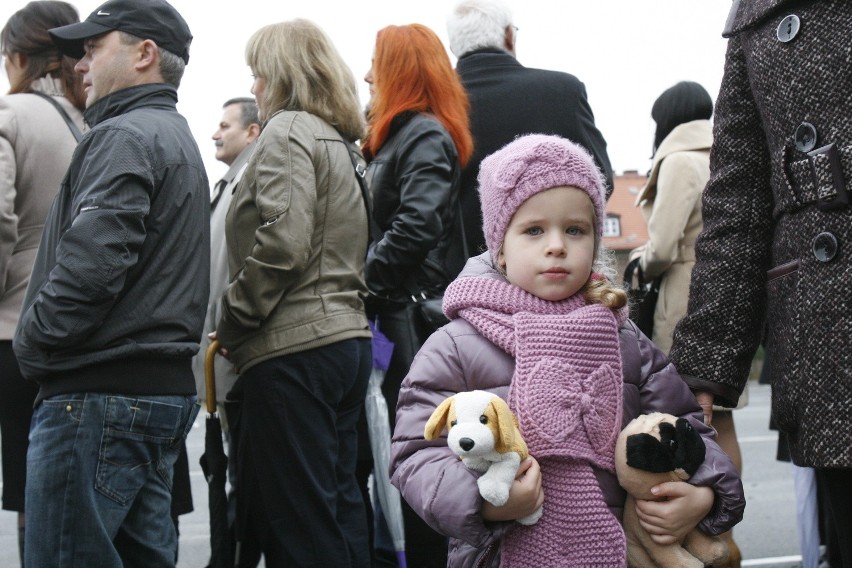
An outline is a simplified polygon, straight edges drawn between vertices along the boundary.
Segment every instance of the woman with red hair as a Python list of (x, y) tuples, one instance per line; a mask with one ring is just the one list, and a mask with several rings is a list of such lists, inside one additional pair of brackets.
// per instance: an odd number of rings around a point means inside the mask
[[(396, 346), (382, 387), (393, 421), (400, 385), (415, 355), (430, 332), (416, 310), (411, 307), (412, 297), (437, 296), (457, 274), (466, 260), (457, 219), (460, 171), (472, 155), (473, 141), (469, 129), (467, 96), (440, 40), (432, 30), (418, 23), (402, 26), (389, 26), (378, 31), (372, 66), (365, 78), (370, 87), (371, 100), (368, 116), (369, 133), (363, 145), (364, 154), (369, 162), (367, 173), (373, 198), (373, 219), (378, 228), (371, 244), (365, 266), (365, 278), (369, 291), (368, 310), (382, 331)], [(433, 531), (405, 503), (406, 550), (410, 566), (446, 566), (446, 539)]]

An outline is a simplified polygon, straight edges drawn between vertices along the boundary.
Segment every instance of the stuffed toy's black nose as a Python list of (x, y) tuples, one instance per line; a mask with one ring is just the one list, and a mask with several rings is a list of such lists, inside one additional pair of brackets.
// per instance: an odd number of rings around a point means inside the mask
[(465, 451), (469, 451), (474, 447), (475, 443), (472, 439), (468, 438), (461, 438), (459, 441), (459, 446)]

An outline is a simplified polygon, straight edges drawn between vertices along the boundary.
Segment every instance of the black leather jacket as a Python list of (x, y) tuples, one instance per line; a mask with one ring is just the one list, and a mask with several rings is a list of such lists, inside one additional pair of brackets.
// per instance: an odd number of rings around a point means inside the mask
[(368, 166), (367, 177), (373, 200), (373, 217), (382, 234), (381, 238), (370, 245), (365, 268), (366, 283), (373, 298), (403, 302), (415, 291), (424, 291), (428, 294), (439, 293), (459, 271), (464, 261), (455, 259), (461, 246), (455, 221), (460, 183), (460, 169), (455, 144), (444, 126), (430, 114), (403, 113), (394, 120), (389, 137)]

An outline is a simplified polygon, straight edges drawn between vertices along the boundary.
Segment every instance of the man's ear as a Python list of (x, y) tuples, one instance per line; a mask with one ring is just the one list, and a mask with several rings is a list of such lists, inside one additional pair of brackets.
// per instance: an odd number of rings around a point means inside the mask
[(250, 141), (253, 141), (259, 137), (261, 130), (260, 124), (255, 123), (251, 123), (248, 127), (248, 132)]
[(514, 26), (510, 24), (510, 25), (506, 27), (504, 35), (504, 47), (510, 54), (515, 55), (515, 30)]
[(135, 66), (139, 71), (145, 71), (156, 70), (159, 74), (159, 48), (153, 40), (149, 39), (144, 39), (136, 47), (136, 56), (137, 58)]

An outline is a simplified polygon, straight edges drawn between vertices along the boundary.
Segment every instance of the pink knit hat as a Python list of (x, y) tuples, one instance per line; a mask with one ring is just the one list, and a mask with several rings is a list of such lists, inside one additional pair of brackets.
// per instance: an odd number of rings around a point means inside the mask
[(536, 134), (530, 134), (518, 138), (484, 159), (481, 164), (478, 179), (483, 221), (483, 229), (487, 246), (495, 262), (498, 252), (502, 246), (506, 230), (513, 216), (522, 203), (539, 192), (559, 186), (572, 186), (585, 191), (591, 199), (596, 215), (596, 234), (600, 242), (605, 214), (605, 188), (602, 176), (590, 154), (579, 145), (559, 136)]

